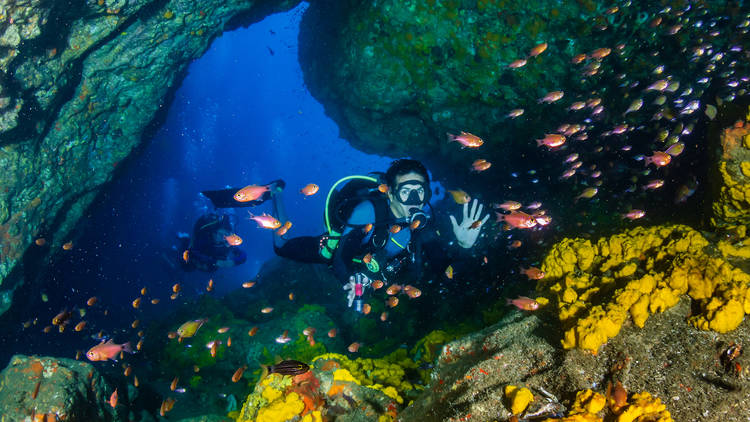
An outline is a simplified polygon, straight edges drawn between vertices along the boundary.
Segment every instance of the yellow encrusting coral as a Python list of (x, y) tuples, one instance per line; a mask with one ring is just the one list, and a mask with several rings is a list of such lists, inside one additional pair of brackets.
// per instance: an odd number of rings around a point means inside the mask
[(416, 369), (416, 364), (407, 357), (402, 356), (403, 352), (398, 351), (381, 359), (359, 358), (353, 360), (341, 354), (329, 353), (317, 357), (312, 361), (323, 360), (335, 360), (341, 368), (334, 370), (334, 381), (345, 382), (352, 382), (373, 389), (378, 390), (395, 400), (400, 404), (405, 403), (401, 394), (417, 388), (406, 380), (404, 368)]
[(719, 157), (717, 169), (720, 177), (720, 183), (718, 189), (718, 195), (712, 205), (713, 216), (710, 222), (717, 227), (723, 227), (731, 225), (750, 223), (750, 127), (748, 117), (746, 122), (739, 121), (734, 126), (724, 129), (720, 136), (721, 153)]
[(665, 422), (673, 422), (670, 412), (666, 410), (666, 406), (662, 403), (660, 399), (652, 396), (647, 392), (633, 394), (628, 404), (618, 416), (616, 422), (633, 422), (642, 421)]
[(517, 415), (525, 411), (534, 398), (533, 394), (529, 389), (512, 385), (506, 385), (504, 389), (505, 396), (512, 414)]
[(683, 224), (647, 228), (639, 227), (600, 240), (594, 244), (589, 240), (567, 238), (554, 245), (542, 264), (542, 270), (548, 275), (538, 283), (537, 290), (556, 302), (559, 318), (565, 330), (562, 341), (563, 348), (578, 347), (596, 352), (602, 344), (618, 334), (624, 322), (630, 317), (637, 326), (643, 327), (650, 315), (670, 308), (678, 303), (681, 296), (687, 294), (701, 305), (703, 312), (690, 318), (690, 323), (697, 328), (725, 332), (735, 329), (750, 310), (750, 276), (720, 257), (710, 255), (707, 247), (709, 243), (700, 233)]

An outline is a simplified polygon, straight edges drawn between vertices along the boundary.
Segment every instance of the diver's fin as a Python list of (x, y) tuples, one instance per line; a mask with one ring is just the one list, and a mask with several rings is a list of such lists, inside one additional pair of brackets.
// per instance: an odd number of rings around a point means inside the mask
[(200, 192), (209, 199), (216, 208), (228, 208), (249, 207), (253, 207), (261, 204), (272, 197), (269, 192), (265, 192), (262, 197), (254, 201), (240, 202), (235, 200), (234, 196), (236, 192), (242, 189), (242, 187), (237, 188), (230, 188), (218, 190), (208, 190)]

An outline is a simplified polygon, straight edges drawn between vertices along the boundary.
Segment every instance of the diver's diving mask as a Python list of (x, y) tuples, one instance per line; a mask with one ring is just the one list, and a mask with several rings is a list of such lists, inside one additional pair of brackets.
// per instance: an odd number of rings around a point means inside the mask
[(403, 182), (402, 182), (397, 186), (395, 194), (396, 199), (403, 205), (416, 206), (420, 206), (428, 201), (428, 196), (429, 188), (424, 181), (416, 180), (408, 180)]

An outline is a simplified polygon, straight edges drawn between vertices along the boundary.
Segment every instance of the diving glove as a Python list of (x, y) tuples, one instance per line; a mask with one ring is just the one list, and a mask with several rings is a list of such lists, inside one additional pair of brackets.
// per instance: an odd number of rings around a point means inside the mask
[(357, 273), (349, 277), (349, 282), (343, 286), (343, 289), (348, 291), (347, 295), (348, 307), (350, 307), (354, 304), (356, 311), (361, 313), (363, 304), (364, 304), (363, 297), (365, 289), (371, 285), (371, 281), (364, 273)]

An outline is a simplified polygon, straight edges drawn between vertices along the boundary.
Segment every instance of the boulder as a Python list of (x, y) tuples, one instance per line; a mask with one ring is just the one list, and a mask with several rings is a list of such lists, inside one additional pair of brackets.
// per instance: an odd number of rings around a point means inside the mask
[(20, 421), (64, 420), (69, 422), (126, 421), (125, 407), (122, 405), (124, 393), (118, 391), (120, 404), (115, 408), (111, 407), (108, 401), (114, 390), (91, 364), (75, 360), (49, 357), (14, 355), (9, 364), (0, 374), (0, 408), (3, 412), (3, 420)]

